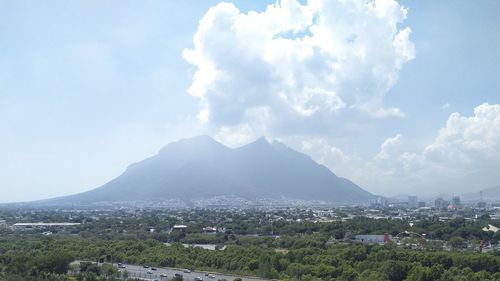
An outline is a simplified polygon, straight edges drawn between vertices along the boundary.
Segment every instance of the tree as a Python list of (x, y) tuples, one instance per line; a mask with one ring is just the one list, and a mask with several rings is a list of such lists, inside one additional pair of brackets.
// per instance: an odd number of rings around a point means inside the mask
[(453, 249), (462, 249), (466, 247), (466, 242), (464, 238), (460, 237), (452, 237), (449, 241), (450, 244)]
[(366, 269), (357, 279), (357, 281), (384, 281), (389, 280), (386, 275), (377, 271), (367, 270)]
[(382, 267), (382, 271), (385, 272), (385, 273), (390, 281), (402, 281), (406, 278), (408, 270), (408, 264), (407, 262), (389, 260), (389, 261), (385, 262)]
[(118, 271), (114, 266), (108, 263), (104, 263), (101, 267), (102, 273), (107, 277), (105, 278), (109, 277), (116, 276), (118, 272)]
[(126, 270), (125, 270), (121, 273), (121, 277), (125, 280), (127, 280), (129, 276), (129, 272)]
[(39, 271), (42, 272), (52, 273), (65, 274), (69, 269), (70, 262), (74, 260), (73, 257), (66, 252), (55, 252), (36, 258), (35, 264)]

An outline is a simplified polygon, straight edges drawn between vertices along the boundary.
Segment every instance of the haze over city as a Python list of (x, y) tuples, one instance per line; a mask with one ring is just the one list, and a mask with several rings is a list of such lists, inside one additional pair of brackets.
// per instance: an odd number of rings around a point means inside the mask
[(94, 189), (117, 177), (131, 164), (155, 155), (169, 143), (199, 135), (208, 135), (229, 147), (236, 148), (253, 142), (263, 136), (307, 155), (339, 176), (348, 179), (373, 194), (388, 196), (407, 194), (429, 197), (445, 194), (470, 193), (500, 185), (500, 17), (500, 2), (496, 1), (376, 1), (286, 1), (235, 1), (224, 3), (216, 1), (153, 1), (149, 2), (97, 1), (0, 1), (0, 203), (36, 200), (73, 194)]

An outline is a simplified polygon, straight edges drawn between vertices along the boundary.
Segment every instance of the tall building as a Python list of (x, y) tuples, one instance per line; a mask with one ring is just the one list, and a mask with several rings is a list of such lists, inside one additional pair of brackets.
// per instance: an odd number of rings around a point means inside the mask
[(381, 196), (380, 196), (376, 199), (375, 204), (383, 207), (387, 207), (389, 204), (388, 200), (385, 198)]
[(480, 200), (477, 204), (477, 207), (481, 209), (485, 209), (486, 207), (486, 203), (483, 199), (483, 191), (480, 191)]
[(434, 207), (437, 209), (446, 209), (449, 204), (449, 202), (445, 200), (441, 197), (440, 197), (436, 199), (435, 199), (434, 203)]
[(418, 208), (418, 200), (417, 196), (408, 196), (408, 207), (411, 208)]
[(456, 208), (457, 207), (461, 205), (460, 199), (460, 196), (453, 196), (452, 201), (452, 206), (453, 204)]

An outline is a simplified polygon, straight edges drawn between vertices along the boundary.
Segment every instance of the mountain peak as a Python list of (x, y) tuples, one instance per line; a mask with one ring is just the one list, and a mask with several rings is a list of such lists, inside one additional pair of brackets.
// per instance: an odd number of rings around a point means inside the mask
[(265, 136), (262, 136), (260, 137), (253, 142), (255, 143), (270, 144), (270, 143)]
[(269, 152), (270, 149), (273, 149), (271, 143), (263, 136), (249, 143), (238, 148), (236, 149), (243, 151), (258, 151), (262, 152), (265, 151)]
[(197, 149), (220, 148), (227, 148), (226, 146), (218, 142), (210, 136), (206, 135), (201, 135), (182, 139), (168, 144), (160, 150), (160, 154), (164, 153), (172, 149), (176, 150), (185, 148), (186, 149), (191, 149), (195, 148)]
[(263, 136), (251, 143), (236, 149), (232, 149), (218, 142), (208, 135), (201, 135), (171, 143), (162, 149), (159, 154), (132, 165), (119, 177), (98, 188), (83, 194), (71, 196), (64, 199), (75, 202), (105, 202), (162, 199), (194, 200), (231, 195), (249, 199), (256, 198), (276, 198), (285, 197), (303, 200), (324, 200), (334, 202), (359, 202), (371, 199), (372, 195), (350, 181), (338, 177), (325, 167), (317, 164), (311, 159), (275, 140), (272, 144)]
[(181, 139), (180, 141), (196, 142), (213, 143), (215, 142), (218, 143), (217, 141), (208, 135), (197, 135), (199, 136), (194, 136), (189, 138)]

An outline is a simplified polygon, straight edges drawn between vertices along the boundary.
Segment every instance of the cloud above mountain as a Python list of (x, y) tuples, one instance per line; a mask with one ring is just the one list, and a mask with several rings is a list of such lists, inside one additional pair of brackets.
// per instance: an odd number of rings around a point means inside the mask
[[(414, 44), (410, 39), (411, 29), (405, 25), (408, 10), (394, 0), (306, 1), (284, 0), (268, 6), (264, 11), (242, 12), (232, 3), (222, 3), (210, 8), (200, 21), (193, 39), (193, 46), (183, 51), (183, 58), (195, 68), (188, 92), (200, 101), (198, 120), (213, 127), (216, 138), (229, 145), (242, 145), (261, 135), (279, 139), (308, 154), (342, 176), (348, 177), (375, 192), (394, 194), (402, 190), (419, 193), (440, 188), (448, 190), (487, 186), (500, 180), (493, 175), (496, 168), (500, 167), (498, 105), (482, 104), (475, 107), (473, 116), (464, 116), (454, 112), (431, 140), (418, 137), (409, 138), (395, 129), (380, 142), (379, 151), (370, 156), (359, 151), (348, 142), (341, 144), (340, 138), (359, 137), (371, 122), (380, 123), (380, 119), (407, 116), (401, 108), (386, 106), (386, 97), (397, 82), (400, 70), (417, 55)], [(446, 111), (451, 106), (447, 103), (441, 107)]]
[(397, 81), (399, 71), (409, 61), (415, 57), (415, 48), (409, 38), (411, 30), (403, 25), (408, 11), (394, 0), (325, 1), (313, 0), (303, 4), (295, 0), (284, 0), (268, 6), (263, 12), (243, 13), (231, 3), (221, 3), (209, 9), (201, 20), (193, 39), (193, 47), (184, 50), (183, 56), (194, 68), (193, 80), (187, 92), (199, 99), (201, 107), (198, 116), (201, 122), (212, 124), (221, 130), (221, 136), (233, 132), (240, 135), (276, 134), (289, 135), (308, 133), (322, 134), (331, 133), (337, 123), (358, 118), (381, 118), (405, 115), (400, 109), (385, 107), (384, 98)]

